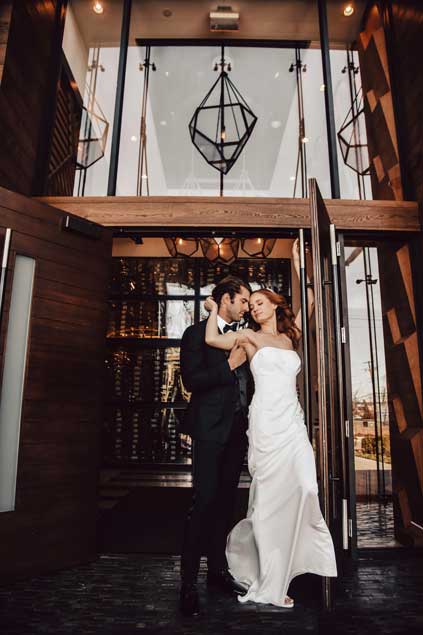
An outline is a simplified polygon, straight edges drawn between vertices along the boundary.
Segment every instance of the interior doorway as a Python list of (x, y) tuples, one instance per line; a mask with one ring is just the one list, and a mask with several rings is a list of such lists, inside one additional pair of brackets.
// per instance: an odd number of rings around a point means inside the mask
[[(103, 426), (99, 500), (101, 551), (134, 552), (141, 551), (178, 553), (182, 538), (183, 518), (189, 503), (191, 480), (191, 439), (179, 432), (189, 395), (182, 384), (179, 365), (179, 347), (183, 332), (188, 326), (205, 318), (204, 301), (217, 281), (229, 274), (236, 275), (249, 282), (252, 288), (271, 288), (284, 295), (296, 311), (300, 305), (300, 284), (291, 271), (291, 251), (296, 232), (254, 235), (224, 231), (218, 240), (237, 241), (237, 257), (233, 259), (228, 251), (215, 263), (205, 256), (201, 242), (213, 239), (211, 233), (195, 236), (185, 231), (178, 236), (129, 234), (114, 240), (107, 335), (105, 411)], [(250, 478), (245, 465), (240, 484), (237, 517), (241, 518), (245, 513)], [(190, 253), (189, 257), (175, 254), (174, 247)], [(169, 533), (169, 518), (175, 531)]]
[(416, 326), (416, 314), (409, 240), (357, 241), (346, 247), (346, 276), (351, 344), (351, 375), (353, 403), (354, 455), (357, 505), (357, 542), (359, 547), (370, 548), (399, 547), (403, 545), (419, 544), (422, 539), (422, 517), (420, 463), (422, 402), (420, 357)]

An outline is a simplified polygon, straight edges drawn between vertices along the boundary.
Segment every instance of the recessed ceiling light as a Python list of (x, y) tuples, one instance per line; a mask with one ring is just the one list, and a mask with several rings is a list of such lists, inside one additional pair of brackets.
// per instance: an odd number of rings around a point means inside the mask
[(165, 126), (167, 125), (167, 121), (165, 120), (161, 120), (160, 123), (161, 126)]
[(277, 120), (275, 120), (271, 122), (271, 127), (275, 129), (279, 128), (281, 125), (281, 121)]
[(168, 77), (169, 75), (169, 71), (165, 71), (165, 76)]
[(320, 89), (321, 92), (324, 92), (326, 87), (325, 84), (321, 84)]
[(130, 139), (132, 142), (136, 142), (137, 141), (137, 137), (134, 135), (132, 135)]
[(354, 8), (352, 4), (348, 4), (344, 9), (343, 14), (344, 12), (344, 16), (348, 17), (352, 16), (354, 12)]
[(295, 176), (290, 176), (289, 179), (291, 181), (295, 181), (296, 176), (295, 178)]
[(102, 14), (104, 10), (104, 8), (102, 2), (96, 1), (93, 5), (93, 11), (98, 14)]
[(277, 79), (279, 76), (279, 72), (277, 72), (274, 74), (274, 78)]

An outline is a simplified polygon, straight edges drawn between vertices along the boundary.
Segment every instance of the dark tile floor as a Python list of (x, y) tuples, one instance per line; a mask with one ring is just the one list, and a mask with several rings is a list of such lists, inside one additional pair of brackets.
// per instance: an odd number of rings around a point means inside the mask
[(359, 548), (396, 547), (401, 547), (400, 543), (395, 539), (394, 532), (394, 519), (392, 499), (389, 498), (384, 502), (370, 500), (366, 502), (357, 502), (356, 506), (357, 522), (357, 543)]
[(421, 554), (404, 550), (399, 557), (397, 551), (379, 552), (375, 554), (368, 553), (348, 565), (337, 582), (335, 609), (329, 613), (322, 612), (318, 605), (320, 580), (311, 575), (298, 578), (292, 593), (296, 599), (296, 608), (290, 611), (269, 606), (241, 605), (232, 598), (207, 594), (204, 584), (204, 569), (201, 574), (201, 592), (204, 614), (194, 619), (182, 618), (177, 611), (179, 564), (178, 557), (139, 554), (103, 555), (94, 563), (61, 572), (14, 583), (0, 589), (0, 630), (3, 635), (69, 634), (90, 635), (168, 634), (226, 634), (231, 632), (250, 635), (315, 633), (330, 634), (414, 634), (423, 632), (423, 558)]

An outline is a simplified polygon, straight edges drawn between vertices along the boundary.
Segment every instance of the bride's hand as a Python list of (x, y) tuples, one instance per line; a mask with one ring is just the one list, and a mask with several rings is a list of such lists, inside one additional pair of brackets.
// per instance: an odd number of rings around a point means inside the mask
[(210, 296), (205, 300), (204, 307), (209, 313), (215, 309), (216, 310), (218, 309), (218, 305), (217, 304), (212, 297), (213, 296)]
[(292, 257), (294, 261), (299, 262), (300, 258), (299, 247), (299, 240), (300, 239), (296, 238), (292, 246)]

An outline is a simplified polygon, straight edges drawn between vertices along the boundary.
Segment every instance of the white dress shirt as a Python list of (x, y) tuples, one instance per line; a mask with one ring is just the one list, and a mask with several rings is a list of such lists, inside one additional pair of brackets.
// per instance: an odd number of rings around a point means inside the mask
[[(230, 323), (227, 323), (218, 313), (217, 318), (218, 329), (222, 332), (221, 333), (225, 332), (223, 330), (225, 326), (229, 324)], [(237, 331), (239, 328), (240, 323), (239, 322), (235, 322), (236, 326), (237, 324)], [(231, 325), (235, 323), (233, 321), (230, 325)]]

